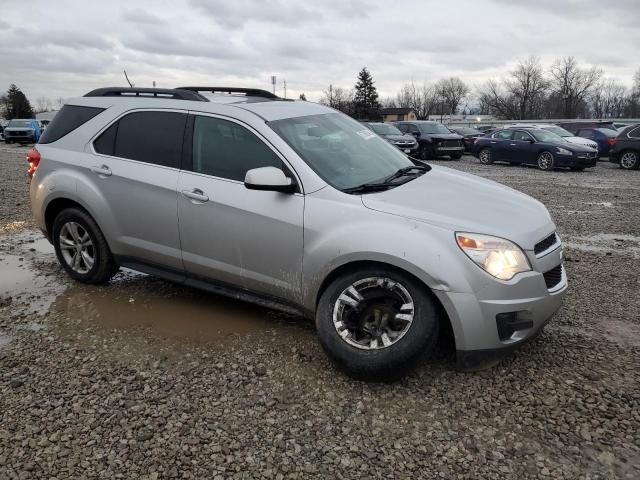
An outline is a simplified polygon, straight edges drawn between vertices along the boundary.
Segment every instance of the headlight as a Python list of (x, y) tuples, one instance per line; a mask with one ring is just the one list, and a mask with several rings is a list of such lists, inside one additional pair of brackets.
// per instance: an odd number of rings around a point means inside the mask
[(461, 232), (455, 234), (457, 243), (463, 252), (475, 263), (489, 274), (501, 280), (511, 280), (517, 273), (530, 271), (531, 267), (527, 258), (522, 249), (512, 242), (508, 240), (496, 237), (486, 235)]
[(574, 155), (572, 154), (574, 153), (569, 150), (565, 149), (561, 147), (557, 147), (557, 153), (563, 155)]

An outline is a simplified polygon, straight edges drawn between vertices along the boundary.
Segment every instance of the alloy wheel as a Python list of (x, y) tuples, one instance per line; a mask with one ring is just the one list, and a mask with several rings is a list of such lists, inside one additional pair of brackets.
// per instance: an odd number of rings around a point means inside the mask
[(625, 152), (620, 159), (620, 166), (624, 169), (628, 169), (628, 170), (636, 168), (638, 161), (638, 155), (634, 152)]
[(410, 330), (414, 317), (414, 302), (407, 289), (398, 282), (385, 277), (369, 277), (355, 282), (342, 291), (335, 303), (333, 311), (333, 323), (336, 331), (343, 341), (356, 348), (367, 350), (377, 350), (389, 347), (395, 344)]
[(487, 165), (491, 163), (491, 152), (489, 149), (485, 149), (480, 152), (479, 159), (481, 163)]
[(553, 155), (548, 152), (544, 152), (539, 155), (538, 160), (538, 165), (541, 170), (548, 170), (552, 168), (553, 164)]
[(65, 262), (74, 272), (81, 274), (86, 274), (93, 268), (95, 261), (95, 250), (93, 242), (87, 230), (78, 223), (70, 221), (61, 226), (59, 237), (59, 241), (60, 251)]

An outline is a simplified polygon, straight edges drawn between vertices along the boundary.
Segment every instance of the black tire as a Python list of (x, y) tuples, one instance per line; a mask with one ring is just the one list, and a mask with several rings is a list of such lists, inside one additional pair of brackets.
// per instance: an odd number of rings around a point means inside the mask
[(424, 143), (420, 145), (418, 154), (419, 158), (420, 159), (424, 161), (432, 159), (433, 157), (431, 149), (429, 145), (425, 143)]
[(461, 159), (463, 155), (461, 154), (453, 154), (449, 157), (453, 160), (459, 160)]
[(492, 152), (490, 148), (486, 147), (481, 150), (480, 151), (478, 156), (480, 163), (484, 165), (488, 165), (493, 164)]
[(11, 140), (5, 139), (5, 143), (7, 144), (11, 144), (12, 142)]
[(580, 172), (584, 171), (586, 167), (570, 167), (570, 169), (571, 171)]
[(537, 165), (540, 170), (546, 171), (550, 171), (554, 169), (555, 165), (555, 157), (551, 152), (547, 151), (542, 151), (537, 158)]
[[(97, 224), (87, 212), (78, 208), (69, 208), (61, 211), (56, 217), (53, 223), (52, 232), (52, 238), (57, 258), (60, 263), (69, 276), (75, 280), (83, 283), (92, 284), (106, 283), (119, 269), (114, 260), (105, 238)], [(60, 236), (62, 228), (71, 221), (80, 226), (88, 235), (92, 243), (92, 251), (94, 260), (91, 268), (85, 273), (80, 273), (76, 271), (68, 264), (63, 255), (61, 245)]]
[[(342, 369), (352, 376), (363, 379), (386, 381), (397, 379), (405, 374), (423, 357), (434, 352), (439, 333), (439, 311), (426, 286), (402, 272), (375, 266), (348, 273), (334, 280), (321, 295), (316, 314), (316, 325), (320, 343), (330, 358)], [(358, 281), (370, 278), (379, 278), (388, 279), (401, 285), (410, 296), (413, 303), (413, 319), (406, 332), (387, 347), (371, 349), (365, 349), (354, 346), (340, 336), (334, 322), (334, 311), (339, 298), (346, 289)], [(376, 298), (376, 287), (379, 293), (392, 295), (392, 288), (388, 282), (383, 286), (371, 287), (374, 291), (372, 298)], [(371, 316), (371, 304), (360, 302), (357, 307), (366, 311), (362, 315), (365, 319), (367, 310)], [(353, 312), (359, 311), (349, 306), (345, 306)], [(356, 339), (350, 335), (349, 340)]]
[(620, 168), (627, 170), (637, 170), (640, 166), (640, 153), (636, 151), (630, 150), (624, 150), (620, 155)]

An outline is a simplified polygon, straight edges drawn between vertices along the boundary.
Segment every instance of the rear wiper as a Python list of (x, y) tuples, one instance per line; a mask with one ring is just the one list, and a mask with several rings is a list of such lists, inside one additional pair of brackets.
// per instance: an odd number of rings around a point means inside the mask
[(343, 189), (343, 192), (352, 194), (353, 193), (364, 193), (382, 191), (392, 188), (407, 182), (398, 183), (393, 181), (401, 177), (410, 176), (418, 176), (430, 170), (431, 168), (425, 165), (413, 165), (411, 166), (401, 168), (393, 174), (379, 182), (371, 183), (367, 183), (354, 187)]

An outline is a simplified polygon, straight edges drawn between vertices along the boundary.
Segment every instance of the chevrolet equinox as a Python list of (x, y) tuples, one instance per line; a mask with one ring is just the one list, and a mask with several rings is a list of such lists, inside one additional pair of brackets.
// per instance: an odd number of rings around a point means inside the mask
[(467, 368), (498, 357), (537, 334), (558, 309), (567, 286), (560, 238), (546, 208), (531, 197), (489, 180), (412, 159), (356, 121), (328, 107), (309, 102), (285, 100), (261, 89), (186, 87), (174, 89), (102, 88), (67, 102), (46, 130), (36, 148), (28, 153), (32, 209), (37, 224), (54, 246), (61, 267), (75, 280), (87, 283), (106, 283), (120, 267), (128, 267), (173, 281), (314, 319), (320, 341), (326, 353), (351, 374), (369, 378), (396, 376), (434, 349), (439, 338), (449, 331), (455, 344), (458, 365)]

